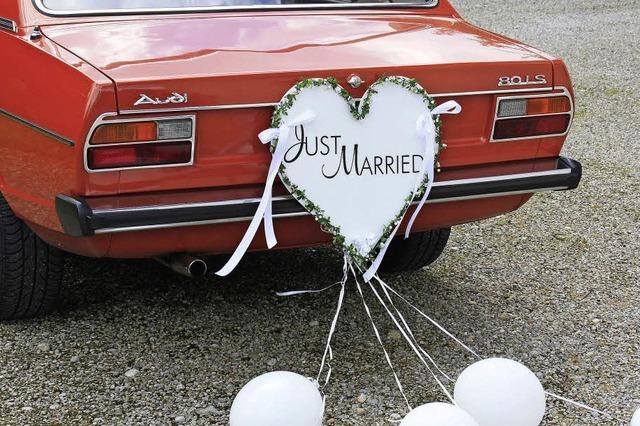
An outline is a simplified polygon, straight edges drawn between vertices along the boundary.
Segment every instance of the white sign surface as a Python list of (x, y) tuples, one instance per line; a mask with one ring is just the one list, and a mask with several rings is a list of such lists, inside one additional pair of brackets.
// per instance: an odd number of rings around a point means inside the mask
[[(433, 108), (433, 102), (414, 81), (400, 77), (392, 77), (378, 81), (368, 90), (358, 108), (341, 87), (324, 80), (310, 80), (306, 87), (297, 86), (286, 94), (280, 105), (281, 123), (310, 110), (315, 113), (315, 120), (292, 128), (280, 176), (294, 196), (326, 227), (328, 221), (332, 232), (344, 238), (343, 245), (354, 249), (362, 256), (369, 256), (405, 212), (415, 192), (425, 185), (425, 136), (415, 129), (419, 118), (427, 113), (430, 120), (429, 108)], [(430, 143), (435, 144), (435, 134)], [(437, 152), (437, 145), (430, 151)]]

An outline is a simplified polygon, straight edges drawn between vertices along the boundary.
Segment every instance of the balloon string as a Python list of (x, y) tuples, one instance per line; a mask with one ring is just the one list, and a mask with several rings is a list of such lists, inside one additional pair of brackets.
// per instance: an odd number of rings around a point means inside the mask
[(420, 315), (426, 319), (433, 325), (441, 331), (450, 338), (452, 339), (467, 351), (473, 355), (480, 360), (484, 359), (481, 356), (469, 347), (447, 330), (441, 325), (410, 302), (403, 296), (383, 281), (379, 279), (376, 275), (375, 277), (381, 285), (395, 295), (401, 300), (415, 311)]
[(336, 311), (330, 329), (317, 378), (319, 382), (326, 363), (327, 367), (327, 371), (323, 386), (323, 390), (327, 385), (331, 377), (332, 369), (331, 363), (333, 360), (333, 352), (331, 347), (331, 343), (342, 307), (344, 299), (346, 283), (348, 278), (348, 265), (350, 260), (346, 254), (344, 256), (343, 273), (343, 277), (340, 282), (341, 286)]
[[(399, 298), (419, 314), (425, 318), (445, 334), (456, 342), (468, 352), (481, 360), (484, 359), (474, 351), (448, 331), (442, 326), (411, 303), (399, 293), (384, 282), (377, 275), (373, 277), (379, 282), (382, 287), (387, 289)], [(605, 415), (611, 418), (610, 414), (587, 405), (556, 394), (551, 392), (545, 391), (545, 394), (553, 398), (592, 412)]]
[[(405, 329), (411, 338), (414, 344), (417, 348), (432, 364), (437, 371), (450, 382), (454, 382), (454, 380), (438, 366), (434, 359), (426, 352), (418, 342), (413, 333), (407, 322), (402, 314), (396, 306), (389, 294), (387, 290), (383, 284), (385, 284), (380, 278), (377, 274), (373, 276), (380, 284), (380, 286), (384, 293), (389, 303), (393, 308), (403, 324)], [(362, 273), (362, 269), (356, 264), (356, 268)]]
[[(380, 286), (386, 297), (390, 305), (394, 310), (404, 326), (405, 329), (415, 345), (420, 351), (431, 363), (436, 370), (444, 377), (450, 382), (455, 382), (452, 378), (442, 370), (428, 352), (426, 352), (423, 348), (418, 342), (416, 338), (404, 317), (395, 304), (393, 300), (388, 292), (384, 286), (380, 284)], [(382, 280), (376, 275), (375, 277), (377, 281), (382, 282)]]
[(342, 281), (339, 281), (321, 289), (298, 290), (281, 292), (275, 292), (276, 296), (282, 297), (286, 297), (306, 294), (317, 293), (321, 293), (334, 287), (342, 283)]
[(365, 311), (368, 316), (370, 321), (376, 337), (384, 353), (385, 358), (391, 370), (395, 380), (398, 388), (408, 407), (410, 412), (412, 408), (404, 391), (401, 383), (382, 340), (374, 321), (369, 308), (364, 297), (361, 286), (356, 273), (350, 261), (349, 266), (353, 274), (357, 289), (364, 306)]
[(609, 417), (613, 417), (609, 413), (599, 410), (587, 405), (561, 396), (547, 391), (545, 391), (545, 394), (551, 397), (567, 403), (571, 404), (580, 408), (588, 410), (596, 413), (605, 415)]
[(374, 294), (380, 303), (384, 308), (389, 316), (392, 320), (410, 346), (435, 380), (439, 386), (452, 403), (455, 404), (455, 402), (453, 398), (448, 390), (429, 366), (427, 362), (424, 359), (422, 355), (393, 314), (389, 309), (387, 305), (381, 297), (373, 285), (369, 283), (371, 289)]

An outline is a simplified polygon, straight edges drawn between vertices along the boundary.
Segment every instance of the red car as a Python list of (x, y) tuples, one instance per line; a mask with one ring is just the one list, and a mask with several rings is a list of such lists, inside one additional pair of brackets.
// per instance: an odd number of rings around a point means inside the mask
[[(574, 189), (582, 176), (579, 162), (559, 156), (573, 117), (574, 99), (570, 77), (562, 61), (537, 49), (466, 23), (446, 0), (357, 1), (325, 0), (94, 0), (3, 0), (0, 4), (0, 49), (6, 65), (0, 68), (0, 192), (0, 318), (7, 319), (29, 317), (52, 310), (60, 291), (64, 251), (91, 257), (126, 258), (159, 258), (190, 275), (206, 273), (205, 255), (232, 253), (242, 236), (261, 196), (271, 155), (256, 135), (268, 127), (274, 106), (294, 83), (310, 77), (335, 77), (356, 99), (382, 75), (400, 75), (416, 79), (437, 102), (453, 99), (462, 106), (462, 114), (443, 117), (442, 141), (449, 147), (442, 153), (434, 187), (409, 239), (393, 241), (383, 266), (387, 271), (419, 268), (435, 260), (445, 247), (451, 226), (496, 216), (520, 208), (535, 192)], [(273, 211), (280, 249), (327, 244), (331, 239), (281, 185), (274, 189)], [(258, 235), (250, 249), (266, 249), (264, 238)]]

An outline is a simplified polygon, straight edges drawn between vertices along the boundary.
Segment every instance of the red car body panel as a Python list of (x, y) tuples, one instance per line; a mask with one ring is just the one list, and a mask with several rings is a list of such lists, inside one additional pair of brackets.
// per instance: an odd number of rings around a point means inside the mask
[[(166, 229), (141, 230), (78, 237), (64, 234), (54, 201), (59, 194), (83, 197), (92, 208), (111, 209), (141, 205), (164, 205), (206, 200), (232, 200), (259, 196), (271, 156), (257, 140), (257, 134), (269, 126), (272, 107), (295, 82), (308, 77), (336, 77), (355, 98), (361, 96), (368, 84), (353, 90), (345, 82), (355, 72), (370, 84), (383, 75), (401, 75), (417, 79), (438, 100), (456, 99), (463, 107), (463, 114), (443, 117), (442, 141), (449, 146), (441, 155), (441, 180), (490, 163), (493, 173), (529, 172), (552, 167), (536, 159), (557, 159), (567, 135), (562, 135), (499, 143), (489, 142), (499, 96), (518, 93), (521, 88), (497, 87), (500, 76), (546, 76), (546, 83), (524, 87), (532, 93), (566, 93), (573, 99), (571, 82), (563, 62), (538, 50), (467, 24), (445, 0), (434, 8), (253, 11), (163, 15), (52, 17), (40, 13), (29, 0), (11, 0), (0, 5), (0, 16), (16, 22), (16, 32), (0, 30), (0, 47), (7, 57), (20, 59), (0, 69), (0, 80), (11, 82), (0, 94), (0, 113), (0, 189), (16, 214), (27, 222), (46, 241), (71, 252), (98, 257), (147, 257), (176, 252), (219, 253), (232, 252), (247, 226), (243, 221)], [(188, 167), (171, 167), (91, 173), (84, 168), (84, 148), (93, 125), (101, 115), (105, 121), (124, 118), (167, 117), (185, 114), (196, 115), (195, 163)], [(414, 229), (419, 231), (479, 220), (516, 209), (530, 198), (531, 192), (434, 204), (424, 210)], [(325, 244), (330, 239), (310, 217), (279, 218), (276, 228), (280, 248)], [(142, 94), (162, 98), (173, 92), (189, 94), (188, 106), (134, 106)], [(251, 248), (265, 249), (264, 241), (258, 237)], [(30, 37), (36, 28), (41, 35)]]

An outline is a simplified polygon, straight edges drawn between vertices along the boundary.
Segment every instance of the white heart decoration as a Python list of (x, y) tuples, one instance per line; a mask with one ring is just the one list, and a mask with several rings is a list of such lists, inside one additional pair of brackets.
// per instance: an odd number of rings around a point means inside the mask
[[(423, 165), (425, 154), (425, 136), (415, 129), (419, 119), (435, 107), (435, 103), (415, 80), (402, 77), (383, 77), (369, 88), (358, 106), (346, 91), (333, 80), (325, 79), (306, 80), (293, 87), (283, 98), (276, 110), (272, 124), (276, 128), (309, 110), (315, 112), (315, 118), (308, 123), (296, 126), (289, 137), (288, 146), (279, 175), (293, 196), (329, 231), (335, 235), (337, 244), (344, 246), (356, 260), (371, 260), (401, 220), (410, 204), (427, 185), (426, 169)], [(439, 117), (428, 118), (433, 120), (434, 131), (432, 156), (439, 151), (437, 134), (440, 125)]]
[(267, 247), (272, 248), (277, 243), (273, 226), (271, 206), (272, 185), (277, 173), (292, 194), (334, 238), (334, 243), (344, 249), (360, 268), (368, 268), (362, 277), (367, 281), (374, 275), (387, 247), (409, 206), (421, 193), (425, 194), (407, 226), (407, 234), (428, 193), (434, 174), (434, 166), (440, 147), (439, 140), (440, 114), (458, 114), (462, 108), (453, 100), (436, 107), (433, 100), (415, 80), (404, 77), (393, 76), (381, 78), (367, 90), (359, 104), (333, 79), (309, 79), (301, 81), (288, 91), (277, 106), (272, 119), (272, 127), (260, 133), (261, 143), (271, 143), (273, 158), (267, 174), (264, 193), (246, 232), (230, 259), (216, 274), (225, 277), (235, 268), (248, 248), (263, 219)]

